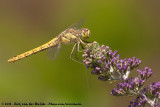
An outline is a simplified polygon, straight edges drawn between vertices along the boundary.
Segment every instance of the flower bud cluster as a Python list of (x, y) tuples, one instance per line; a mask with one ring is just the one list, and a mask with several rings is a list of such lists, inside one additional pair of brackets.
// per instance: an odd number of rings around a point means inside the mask
[(140, 77), (144, 80), (149, 78), (152, 74), (152, 69), (150, 69), (147, 67), (145, 67), (144, 70), (140, 69), (141, 68), (137, 69), (137, 70), (139, 74)]
[(130, 73), (133, 69), (137, 67), (141, 64), (141, 60), (135, 57), (131, 58), (120, 59), (120, 54), (119, 56), (118, 51), (113, 51), (107, 46), (103, 46), (105, 45), (99, 46), (100, 45), (96, 42), (92, 42), (87, 44), (83, 55), (81, 56), (84, 58), (83, 62), (85, 63), (86, 67), (86, 68), (90, 68), (92, 69), (91, 73), (99, 76), (98, 79), (103, 81), (112, 80), (121, 80), (121, 83), (118, 83), (116, 88), (113, 89), (110, 93), (111, 95), (116, 96), (137, 96), (137, 97), (134, 102), (130, 102), (130, 103), (129, 107), (146, 107), (144, 106), (148, 104), (152, 107), (159, 107), (160, 97), (160, 82), (155, 83), (155, 82), (150, 85), (146, 88), (143, 88), (144, 84), (148, 78), (150, 78), (152, 75), (152, 69), (148, 68), (149, 67), (144, 67), (144, 69), (140, 69), (140, 68), (137, 69), (138, 75), (138, 77), (130, 78), (128, 78)]
[(145, 97), (141, 96), (138, 96), (135, 100), (134, 102), (130, 102), (130, 103), (129, 107), (145, 107), (146, 103), (147, 102)]
[(150, 69), (147, 67), (145, 67), (144, 70), (140, 69), (137, 70), (138, 74), (139, 72), (139, 77), (132, 78), (128, 78), (124, 80), (122, 80), (122, 83), (118, 83), (117, 86), (117, 88), (114, 88), (111, 92), (110, 94), (116, 96), (132, 95), (138, 94), (139, 92), (140, 89), (141, 91), (143, 84), (144, 86), (144, 84), (147, 78), (148, 79), (152, 74), (152, 69)]
[(146, 88), (143, 88), (143, 90), (141, 90), (138, 96), (135, 100), (134, 102), (130, 102), (130, 103), (129, 107), (138, 107), (136, 106), (140, 107), (144, 107), (147, 103), (148, 104), (152, 107), (159, 107), (160, 97), (160, 82), (154, 83), (156, 82), (153, 83)]
[(83, 55), (82, 55), (84, 59), (83, 61), (85, 64), (87, 68), (91, 68), (92, 70), (92, 72), (90, 73), (95, 74), (100, 76), (97, 78), (104, 81), (109, 80), (119, 80), (128, 78), (129, 74), (131, 71), (133, 69), (139, 66), (141, 62), (142, 61), (135, 57), (126, 59), (120, 59), (120, 54), (119, 56), (118, 51), (114, 51), (114, 53), (110, 48), (110, 47), (102, 45), (103, 46), (99, 46), (97, 42), (94, 42), (88, 46), (87, 44), (86, 50), (85, 50)]

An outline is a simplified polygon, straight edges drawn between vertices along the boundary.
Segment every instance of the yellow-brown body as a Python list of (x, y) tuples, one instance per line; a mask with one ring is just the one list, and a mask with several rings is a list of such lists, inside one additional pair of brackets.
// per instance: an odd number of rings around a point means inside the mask
[(54, 38), (50, 41), (38, 47), (28, 51), (16, 56), (9, 59), (8, 62), (9, 63), (11, 63), (24, 58), (36, 53), (44, 50), (54, 46), (57, 46), (64, 43), (74, 43), (74, 42), (76, 43), (80, 41), (81, 37), (79, 34), (80, 34), (80, 30), (70, 29), (72, 28), (68, 29), (63, 32), (57, 37)]

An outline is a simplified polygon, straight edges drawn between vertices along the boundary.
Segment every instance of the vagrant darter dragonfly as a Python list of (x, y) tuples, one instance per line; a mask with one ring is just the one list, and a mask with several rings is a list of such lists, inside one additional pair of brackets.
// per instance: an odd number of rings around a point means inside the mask
[[(71, 53), (70, 57), (74, 60), (72, 57), (74, 51), (76, 52), (80, 50), (80, 46), (86, 45), (88, 43), (85, 40), (89, 38), (90, 34), (90, 30), (86, 28), (80, 28), (84, 20), (82, 19), (76, 23), (72, 25), (68, 28), (59, 34), (59, 35), (48, 42), (36, 48), (32, 49), (28, 51), (13, 57), (8, 60), (8, 63), (12, 63), (16, 61), (24, 58), (36, 53), (50, 48), (59, 49), (62, 43), (63, 44), (75, 43), (71, 52)], [(53, 54), (55, 54), (54, 52)]]

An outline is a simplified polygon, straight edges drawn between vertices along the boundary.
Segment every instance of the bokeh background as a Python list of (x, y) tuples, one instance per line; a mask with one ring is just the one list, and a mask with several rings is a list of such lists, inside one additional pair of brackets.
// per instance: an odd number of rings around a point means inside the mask
[[(127, 107), (130, 100), (134, 100), (134, 98), (128, 97), (115, 97), (110, 95), (110, 91), (115, 87), (116, 83), (104, 82), (97, 80), (97, 76), (90, 74), (90, 70), (86, 70), (84, 66), (71, 60), (69, 57), (73, 44), (65, 46), (63, 46), (56, 60), (52, 61), (46, 59), (46, 50), (37, 54), (11, 64), (7, 63), (7, 60), (11, 57), (36, 47), (50, 40), (64, 30), (69, 26), (82, 18), (86, 18), (83, 27), (88, 27), (91, 31), (91, 36), (89, 41), (95, 41), (109, 46), (114, 50), (118, 50), (121, 55), (121, 58), (127, 58), (135, 56), (141, 59), (143, 62), (140, 67), (148, 66), (153, 69), (154, 75), (147, 81), (147, 85), (155, 81), (160, 81), (160, 75), (159, 71), (160, 61), (160, 5), (160, 0), (92, 0), (0, 0), (0, 78), (0, 102), (42, 102), (65, 103), (65, 102), (72, 103), (81, 103), (83, 107), (116, 107), (120, 105), (123, 107)], [(136, 70), (133, 70), (132, 76), (136, 76)], [(72, 107), (79, 107), (77, 106), (69, 106)]]

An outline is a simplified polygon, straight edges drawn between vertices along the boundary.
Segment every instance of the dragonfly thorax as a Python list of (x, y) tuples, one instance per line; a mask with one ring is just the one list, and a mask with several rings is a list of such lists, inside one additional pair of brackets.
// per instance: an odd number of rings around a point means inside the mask
[(88, 39), (90, 35), (90, 30), (86, 28), (81, 28), (81, 35), (82, 39)]

